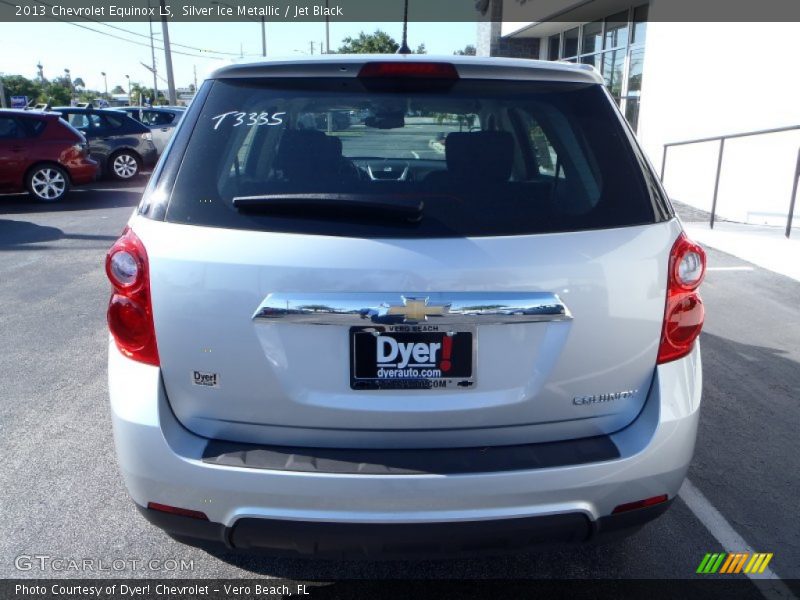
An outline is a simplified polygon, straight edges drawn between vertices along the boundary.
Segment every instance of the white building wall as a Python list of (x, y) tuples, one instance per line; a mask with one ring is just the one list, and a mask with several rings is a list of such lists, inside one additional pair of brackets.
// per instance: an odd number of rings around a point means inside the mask
[[(800, 33), (800, 23), (686, 23), (658, 22), (658, 4), (676, 0), (652, 0), (647, 35), (638, 136), (654, 165), (660, 169), (664, 143), (746, 131), (800, 124), (800, 78), (794, 58)], [(779, 224), (785, 221), (800, 141), (800, 131), (729, 140), (725, 144), (717, 208), (718, 215), (745, 222)], [(699, 145), (669, 148), (666, 168), (665, 184), (672, 198), (706, 210), (710, 210), (717, 162), (718, 141)]]

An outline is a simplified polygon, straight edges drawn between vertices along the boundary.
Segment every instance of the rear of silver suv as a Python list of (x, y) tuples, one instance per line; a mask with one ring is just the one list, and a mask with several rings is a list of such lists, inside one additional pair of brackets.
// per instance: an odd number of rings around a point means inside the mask
[(686, 238), (663, 191), (596, 72), (580, 66), (521, 60), (400, 56), (335, 56), (311, 60), (258, 62), (222, 68), (203, 84), (153, 176), (138, 210), (106, 259), (113, 290), (109, 308), (109, 383), (117, 453), (130, 494), (147, 519), (188, 543), (321, 556), (398, 555), (511, 548), (539, 543), (588, 540), (637, 527), (664, 512), (682, 484), (694, 449), (701, 390), (699, 336), (704, 308), (696, 290), (704, 275), (705, 253)]

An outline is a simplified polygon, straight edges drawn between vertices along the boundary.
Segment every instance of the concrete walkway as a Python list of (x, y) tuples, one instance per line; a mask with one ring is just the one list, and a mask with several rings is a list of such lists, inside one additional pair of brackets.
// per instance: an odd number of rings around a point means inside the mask
[(752, 225), (728, 222), (716, 222), (713, 230), (709, 228), (708, 223), (690, 222), (684, 223), (687, 233), (691, 239), (705, 246), (709, 246), (800, 282), (800, 229), (795, 228), (792, 233), (792, 238), (788, 239), (784, 236), (784, 228)]

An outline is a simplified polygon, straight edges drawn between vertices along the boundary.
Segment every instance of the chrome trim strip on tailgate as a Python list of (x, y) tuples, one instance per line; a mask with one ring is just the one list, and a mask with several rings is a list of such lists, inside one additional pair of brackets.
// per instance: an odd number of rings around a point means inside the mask
[(253, 319), (258, 320), (320, 325), (364, 325), (370, 322), (380, 324), (426, 323), (447, 325), (532, 323), (571, 320), (573, 315), (557, 295), (548, 292), (437, 292), (399, 293), (380, 292), (358, 293), (335, 293), (270, 293), (256, 310)]

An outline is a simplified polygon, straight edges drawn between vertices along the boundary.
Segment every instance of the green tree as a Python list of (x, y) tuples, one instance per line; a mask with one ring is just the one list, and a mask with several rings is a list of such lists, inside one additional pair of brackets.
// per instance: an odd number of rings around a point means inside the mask
[(69, 105), (72, 97), (72, 90), (70, 82), (66, 77), (61, 77), (50, 81), (45, 81), (43, 87), (40, 97), (40, 102), (46, 102), (54, 106), (58, 106)]
[(10, 106), (10, 96), (27, 96), (29, 100), (34, 100), (38, 98), (41, 92), (41, 85), (36, 81), (30, 80), (20, 75), (11, 75), (0, 77), (2, 79), (5, 95), (6, 106)]
[(476, 56), (476, 46), (469, 44), (464, 49), (455, 51), (453, 55), (468, 56)]
[(146, 87), (134, 82), (131, 86), (131, 97), (130, 101), (132, 105), (138, 105), (145, 102), (149, 98), (153, 104), (168, 104), (167, 100), (163, 92), (159, 90), (157, 102), (153, 102), (153, 88)]
[(85, 89), (86, 87), (85, 83), (82, 78), (78, 77), (72, 81), (72, 84), (76, 89), (79, 88)]
[(363, 31), (359, 33), (358, 37), (349, 36), (343, 39), (343, 43), (337, 51), (338, 53), (353, 54), (363, 53), (374, 54), (388, 54), (395, 53), (400, 45), (390, 36), (385, 32), (381, 30), (377, 30), (372, 34), (367, 34)]
[(114, 94), (124, 94), (126, 93), (124, 89), (120, 85), (116, 85), (112, 90), (111, 93)]
[(421, 43), (416, 49), (413, 53), (418, 54), (427, 54), (427, 52), (426, 47), (424, 43)]

